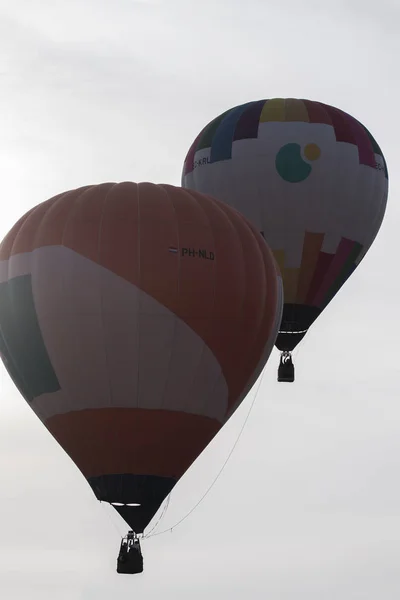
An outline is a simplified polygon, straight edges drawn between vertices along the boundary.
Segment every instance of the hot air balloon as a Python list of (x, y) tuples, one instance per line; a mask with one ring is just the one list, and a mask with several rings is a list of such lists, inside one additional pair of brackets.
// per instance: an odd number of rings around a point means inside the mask
[(364, 125), (348, 114), (334, 107), (315, 101), (295, 99), (271, 99), (250, 102), (230, 109), (211, 121), (199, 134), (188, 151), (183, 168), (182, 187), (209, 194), (239, 210), (265, 237), (280, 267), (284, 285), (284, 310), (276, 345), (281, 352), (278, 381), (294, 381), (294, 369), (290, 354), (363, 258), (374, 240), (384, 216), (388, 192), (388, 172), (383, 154), (378, 144)]
[(138, 545), (137, 534), (142, 533), (167, 495), (240, 404), (262, 370), (274, 345), (282, 312), (282, 286), (276, 262), (261, 235), (235, 210), (202, 194), (167, 185), (125, 183), (93, 185), (65, 192), (34, 207), (17, 222), (0, 245), (0, 347), (3, 363), (26, 401), (81, 471), (99, 500), (111, 503), (131, 528), (121, 549), (118, 572), (141, 571), (143, 567), (123, 564), (130, 549)]

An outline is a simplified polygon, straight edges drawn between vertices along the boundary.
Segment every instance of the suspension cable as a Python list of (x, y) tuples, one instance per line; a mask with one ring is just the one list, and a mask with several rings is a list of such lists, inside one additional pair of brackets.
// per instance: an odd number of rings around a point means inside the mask
[(166, 511), (162, 515), (150, 532), (144, 537), (148, 539), (152, 537), (162, 535), (168, 532), (170, 532), (182, 523), (192, 514), (208, 495), (220, 477), (228, 463), (242, 435), (251, 413), (256, 401), (265, 373), (265, 366), (261, 376), (259, 379), (255, 393), (241, 428), (236, 439), (221, 468), (203, 495), (193, 507), (179, 520), (171, 527), (160, 532), (152, 533), (160, 522)]

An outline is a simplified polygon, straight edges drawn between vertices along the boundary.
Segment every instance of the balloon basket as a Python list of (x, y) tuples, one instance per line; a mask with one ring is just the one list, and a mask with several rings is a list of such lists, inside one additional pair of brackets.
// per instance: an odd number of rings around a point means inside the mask
[(291, 354), (290, 352), (285, 351), (281, 353), (280, 363), (278, 369), (278, 376), (277, 378), (278, 382), (294, 382), (295, 378), (295, 372)]
[(120, 574), (137, 574), (143, 572), (143, 556), (141, 550), (139, 538), (133, 531), (129, 531), (127, 535), (122, 539), (119, 554), (117, 560), (117, 572)]

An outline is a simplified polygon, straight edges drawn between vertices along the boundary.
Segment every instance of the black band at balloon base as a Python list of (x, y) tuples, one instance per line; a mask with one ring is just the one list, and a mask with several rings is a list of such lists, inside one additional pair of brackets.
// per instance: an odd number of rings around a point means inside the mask
[(321, 312), (320, 308), (314, 306), (310, 306), (299, 304), (292, 304), (288, 303), (284, 305), (282, 319), (280, 329), (275, 344), (278, 349), (283, 352), (291, 352), (303, 338), (311, 325), (317, 318)]
[(177, 482), (175, 478), (162, 477), (150, 475), (116, 474), (87, 478), (98, 500), (110, 503), (135, 533), (142, 533)]

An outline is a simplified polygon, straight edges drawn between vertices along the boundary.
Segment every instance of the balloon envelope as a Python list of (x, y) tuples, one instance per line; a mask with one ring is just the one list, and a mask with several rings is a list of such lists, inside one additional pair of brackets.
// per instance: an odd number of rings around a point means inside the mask
[(185, 159), (182, 176), (183, 187), (210, 194), (239, 210), (265, 237), (280, 267), (284, 285), (284, 310), (277, 345), (281, 350), (292, 350), (360, 262), (371, 245), (379, 229), (385, 212), (388, 190), (388, 173), (384, 157), (378, 144), (366, 128), (347, 113), (328, 105), (308, 100), (290, 99), (271, 99), (250, 102), (226, 111), (208, 124), (195, 139)]
[(203, 195), (164, 185), (124, 183), (105, 183), (65, 192), (37, 206), (20, 219), (3, 241), (0, 248), (0, 348), (4, 364), (27, 402), (83, 473), (98, 499), (112, 503), (135, 532), (142, 532), (172, 488), (237, 407), (259, 375), (273, 347), (282, 311), (282, 289), (276, 264), (264, 240), (236, 211)]

